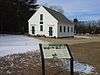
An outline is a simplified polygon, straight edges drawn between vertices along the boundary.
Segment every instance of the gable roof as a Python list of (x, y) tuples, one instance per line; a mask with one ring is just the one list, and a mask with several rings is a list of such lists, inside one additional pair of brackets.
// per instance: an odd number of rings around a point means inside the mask
[(52, 9), (48, 8), (44, 6), (43, 6), (47, 11), (59, 21), (59, 23), (68, 24), (73, 25), (71, 21), (66, 18), (63, 14)]

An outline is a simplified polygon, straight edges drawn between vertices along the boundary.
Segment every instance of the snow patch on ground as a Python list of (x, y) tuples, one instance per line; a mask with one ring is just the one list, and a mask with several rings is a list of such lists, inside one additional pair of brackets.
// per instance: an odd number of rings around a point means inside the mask
[(92, 74), (95, 70), (95, 68), (94, 67), (90, 65), (77, 62), (74, 62), (74, 71), (77, 72), (81, 73)]
[(82, 36), (76, 35), (73, 37), (78, 38), (88, 39), (92, 39), (94, 37), (88, 36)]
[[(74, 61), (74, 72), (78, 72), (80, 74), (91, 74), (95, 72), (96, 72), (95, 66), (94, 68), (92, 65), (90, 65), (82, 63), (77, 62), (79, 61)], [(68, 61), (63, 61), (64, 65), (64, 69), (70, 70), (70, 65), (69, 67), (70, 62)]]
[(1, 57), (12, 54), (23, 53), (30, 51), (34, 51), (39, 50), (39, 43), (45, 43), (43, 41), (30, 37), (22, 35), (0, 35), (0, 57)]

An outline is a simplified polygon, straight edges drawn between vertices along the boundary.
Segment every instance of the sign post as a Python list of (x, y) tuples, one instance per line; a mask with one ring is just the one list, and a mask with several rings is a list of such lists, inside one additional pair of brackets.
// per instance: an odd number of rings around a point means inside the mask
[(73, 62), (74, 60), (69, 47), (66, 43), (66, 47), (67, 47), (71, 57), (70, 60), (70, 72), (71, 70), (70, 75), (74, 75), (74, 63)]
[(74, 75), (73, 64), (73, 58), (70, 50), (68, 45), (66, 44), (39, 44), (40, 48), (41, 55), (42, 67), (42, 75), (45, 75), (45, 59), (53, 59), (51, 58), (64, 59), (62, 58), (66, 59), (70, 59), (70, 72), (71, 70), (70, 75)]
[(39, 44), (40, 48), (41, 55), (42, 67), (42, 75), (45, 75), (45, 63), (44, 56), (42, 48), (42, 44)]

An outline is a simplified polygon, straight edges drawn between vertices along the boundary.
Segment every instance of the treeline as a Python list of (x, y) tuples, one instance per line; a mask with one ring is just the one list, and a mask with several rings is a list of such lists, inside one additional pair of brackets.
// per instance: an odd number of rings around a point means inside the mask
[[(11, 33), (16, 34), (20, 34), (27, 33), (28, 31), (28, 19), (31, 17), (38, 7), (38, 5), (36, 5), (37, 0), (0, 0), (0, 33), (8, 33), (13, 34)], [(75, 31), (76, 34), (84, 34), (88, 33), (92, 34), (96, 34), (100, 33), (100, 20), (98, 21), (79, 21), (76, 19), (74, 19)]]
[(38, 5), (35, 5), (35, 4), (37, 0), (0, 0), (0, 33), (15, 33), (13, 34), (17, 33), (16, 34), (26, 33), (28, 30), (28, 26), (27, 22), (28, 20), (32, 15), (35, 11), (35, 10)]
[(100, 20), (96, 21), (92, 20), (94, 21), (79, 21), (76, 19), (74, 19), (75, 31), (76, 34), (87, 34), (85, 33), (94, 34), (100, 34)]

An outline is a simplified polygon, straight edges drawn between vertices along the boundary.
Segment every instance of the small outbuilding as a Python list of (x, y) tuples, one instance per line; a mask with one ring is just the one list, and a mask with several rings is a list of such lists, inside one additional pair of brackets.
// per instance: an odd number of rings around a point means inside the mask
[(39, 7), (38, 9), (28, 21), (29, 25), (28, 23), (29, 30), (28, 28), (29, 32), (29, 34), (32, 35), (43, 35), (47, 37), (73, 37), (74, 35), (74, 24), (69, 20), (61, 13), (59, 12), (44, 6)]

